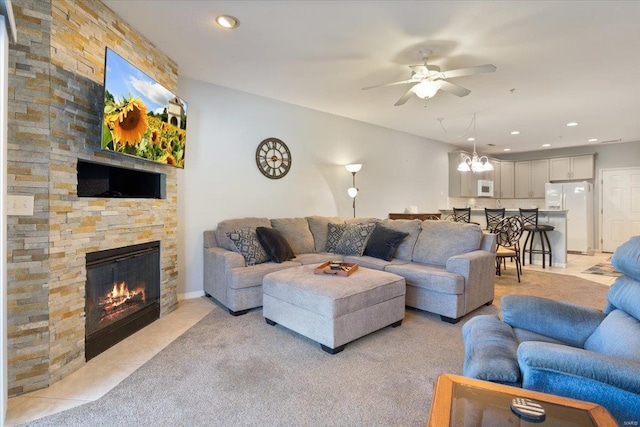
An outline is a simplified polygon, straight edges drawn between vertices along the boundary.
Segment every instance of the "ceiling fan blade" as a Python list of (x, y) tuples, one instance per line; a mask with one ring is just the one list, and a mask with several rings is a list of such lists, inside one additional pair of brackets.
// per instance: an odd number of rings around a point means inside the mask
[(437, 80), (440, 84), (440, 89), (448, 92), (460, 97), (463, 97), (467, 95), (471, 92), (470, 90), (460, 86), (452, 83), (445, 80)]
[(414, 93), (411, 88), (393, 105), (395, 106), (399, 106), (405, 104), (407, 101)]
[(497, 68), (492, 64), (483, 65), (467, 68), (452, 70), (441, 72), (441, 77), (446, 79), (465, 76), (473, 75), (478, 74), (495, 72)]
[(391, 83), (376, 85), (362, 88), (362, 90), (366, 90), (374, 88), (390, 86), (404, 84), (412, 83), (416, 83), (416, 80), (412, 79), (401, 81)]

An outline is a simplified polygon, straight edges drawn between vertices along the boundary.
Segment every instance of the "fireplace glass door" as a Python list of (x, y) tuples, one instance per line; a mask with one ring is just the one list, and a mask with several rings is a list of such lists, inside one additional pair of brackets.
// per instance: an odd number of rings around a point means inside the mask
[(87, 361), (91, 358), (90, 354), (96, 353), (96, 355), (150, 323), (146, 320), (149, 316), (153, 317), (152, 321), (159, 317), (160, 274), (160, 263), (159, 242), (132, 246), (87, 254), (86, 309), (86, 349)]

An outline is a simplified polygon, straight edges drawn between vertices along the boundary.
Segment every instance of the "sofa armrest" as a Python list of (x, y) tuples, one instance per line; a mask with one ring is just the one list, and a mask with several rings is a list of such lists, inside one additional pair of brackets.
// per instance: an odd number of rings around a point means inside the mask
[(477, 250), (454, 256), (448, 259), (446, 263), (446, 271), (462, 275), (466, 278), (468, 278), (472, 270), (476, 270), (483, 267), (490, 266), (489, 270), (491, 271), (492, 275), (495, 274), (495, 267), (494, 263), (495, 257), (495, 253), (482, 250)]
[(530, 331), (549, 337), (575, 347), (583, 347), (586, 340), (596, 329), (605, 317), (601, 311), (591, 308), (543, 298), (523, 295), (505, 295), (501, 300), (502, 313), (503, 321), (513, 327)]
[(585, 350), (557, 344), (531, 341), (520, 344), (517, 354), (524, 388), (596, 403), (606, 408), (621, 425), (625, 421), (639, 422), (637, 409), (640, 405), (640, 364), (636, 362), (604, 355)]
[(446, 271), (452, 273), (458, 274), (464, 277), (465, 281), (465, 292), (464, 312), (460, 314), (465, 314), (476, 308), (493, 300), (495, 288), (494, 286), (495, 274), (495, 253), (482, 250), (476, 250), (449, 258), (446, 263)]
[(218, 259), (223, 265), (226, 270), (233, 269), (231, 268), (246, 267), (246, 262), (242, 254), (222, 248), (218, 247), (210, 247), (205, 250), (205, 252), (208, 252), (214, 259)]
[(204, 267), (203, 288), (205, 293), (210, 295), (227, 306), (227, 275), (230, 270), (234, 268), (245, 267), (245, 258), (239, 253), (217, 247), (204, 248)]

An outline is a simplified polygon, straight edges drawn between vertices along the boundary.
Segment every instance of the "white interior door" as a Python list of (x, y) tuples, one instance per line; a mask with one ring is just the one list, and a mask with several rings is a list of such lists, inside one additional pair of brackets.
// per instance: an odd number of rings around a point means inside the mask
[(640, 168), (629, 168), (627, 169), (606, 169), (602, 170), (601, 198), (602, 202), (602, 250), (608, 252), (614, 252), (618, 246), (628, 240), (631, 236), (640, 235)]

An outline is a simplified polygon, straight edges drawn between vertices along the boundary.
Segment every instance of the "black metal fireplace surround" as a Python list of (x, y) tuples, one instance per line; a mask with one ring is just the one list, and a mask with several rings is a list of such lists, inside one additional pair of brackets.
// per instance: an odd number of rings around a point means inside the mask
[(85, 356), (87, 361), (159, 318), (160, 312), (160, 241), (141, 244), (90, 253), (86, 254), (86, 262), (87, 274), (85, 308), (86, 318), (85, 341)]

